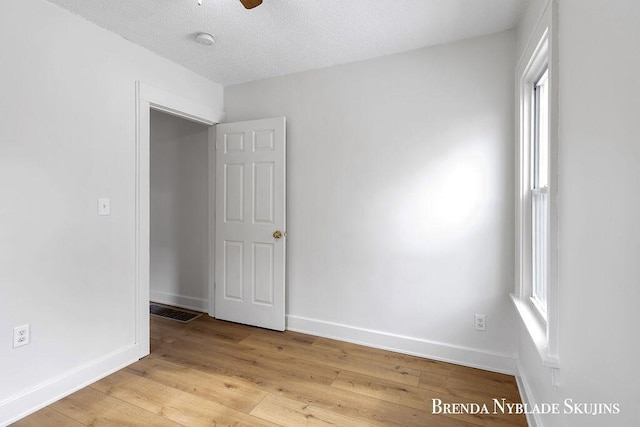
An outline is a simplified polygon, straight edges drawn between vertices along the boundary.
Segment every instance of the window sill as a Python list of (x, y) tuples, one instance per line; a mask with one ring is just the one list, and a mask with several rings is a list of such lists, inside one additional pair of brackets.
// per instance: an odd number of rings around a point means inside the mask
[(530, 336), (542, 360), (544, 366), (551, 368), (560, 369), (559, 358), (549, 355), (549, 350), (546, 329), (546, 325), (539, 317), (534, 308), (526, 301), (513, 294), (510, 294), (512, 301)]

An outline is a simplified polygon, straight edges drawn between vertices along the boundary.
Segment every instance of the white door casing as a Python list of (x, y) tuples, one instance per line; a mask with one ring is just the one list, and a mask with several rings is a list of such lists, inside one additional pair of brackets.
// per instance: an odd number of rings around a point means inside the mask
[(136, 82), (136, 105), (135, 109), (136, 113), (135, 153), (136, 157), (135, 186), (136, 197), (135, 208), (135, 265), (136, 313), (136, 333), (134, 346), (138, 359), (148, 355), (150, 350), (149, 309), (150, 225), (150, 109), (159, 110), (192, 121), (211, 126), (222, 121), (223, 113), (189, 98), (140, 82)]
[(216, 125), (216, 193), (215, 256), (215, 318), (282, 331), (285, 329), (286, 172), (286, 126), (285, 117)]

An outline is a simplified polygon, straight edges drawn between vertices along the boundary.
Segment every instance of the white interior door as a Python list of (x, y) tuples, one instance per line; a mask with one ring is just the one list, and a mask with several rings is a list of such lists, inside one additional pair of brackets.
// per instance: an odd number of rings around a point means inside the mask
[(285, 330), (285, 267), (286, 231), (285, 205), (286, 150), (285, 117), (216, 125), (216, 215), (215, 240), (215, 318), (278, 330)]

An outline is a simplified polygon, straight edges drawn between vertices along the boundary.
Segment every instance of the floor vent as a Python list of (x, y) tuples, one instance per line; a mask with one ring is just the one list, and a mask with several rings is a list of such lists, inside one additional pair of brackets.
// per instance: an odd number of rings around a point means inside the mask
[(150, 303), (150, 314), (160, 317), (185, 323), (187, 323), (201, 316), (203, 313), (197, 313), (191, 312), (169, 307), (164, 306), (152, 303)]

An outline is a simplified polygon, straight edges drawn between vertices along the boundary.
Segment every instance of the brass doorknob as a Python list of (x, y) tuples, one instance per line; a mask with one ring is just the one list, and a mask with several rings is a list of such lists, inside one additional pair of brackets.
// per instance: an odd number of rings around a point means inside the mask
[(282, 236), (282, 232), (278, 230), (273, 233), (273, 237), (276, 239), (280, 239)]

